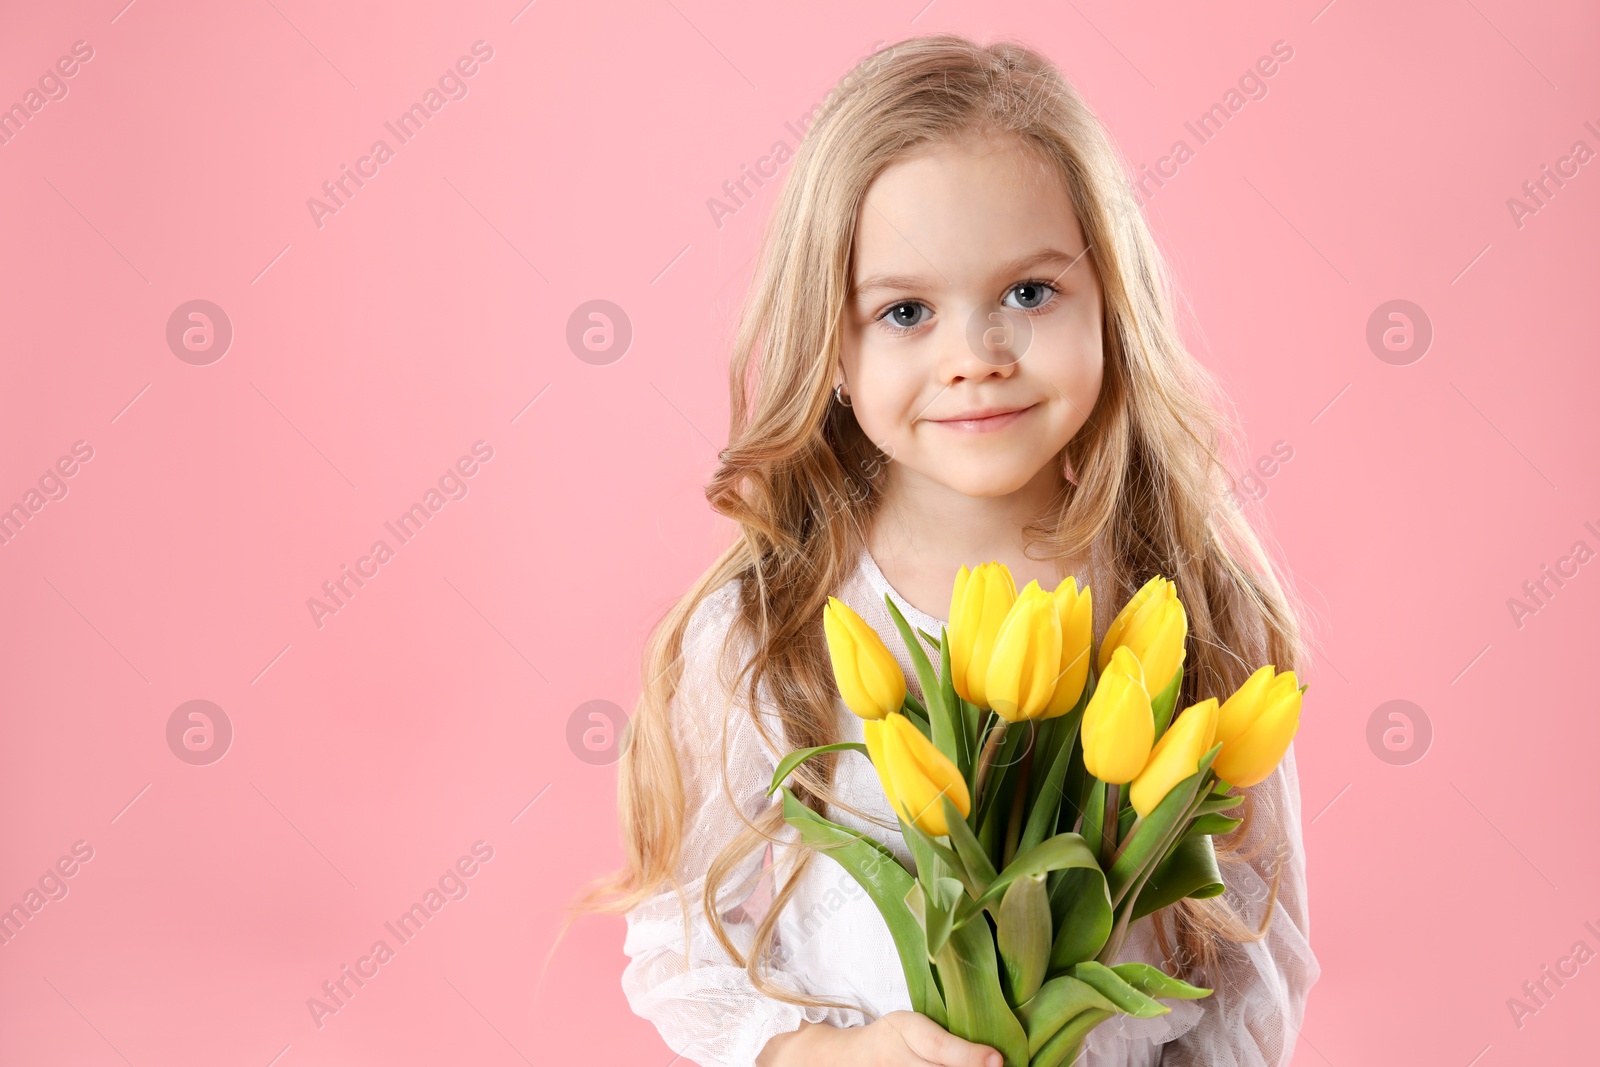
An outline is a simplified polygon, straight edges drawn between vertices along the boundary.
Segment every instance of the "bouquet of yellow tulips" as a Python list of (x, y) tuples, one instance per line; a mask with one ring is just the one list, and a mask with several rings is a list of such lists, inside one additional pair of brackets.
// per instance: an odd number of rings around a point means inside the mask
[[(1019, 594), (1008, 568), (994, 561), (957, 572), (947, 625), (937, 637), (911, 628), (890, 598), (884, 597), (918, 675), (923, 701), (908, 692), (905, 676), (876, 632), (843, 602), (830, 596), (823, 622), (835, 679), (845, 704), (862, 719), (865, 744), (846, 742), (792, 752), (779, 763), (768, 793), (782, 789), (784, 816), (809, 845), (825, 850), (851, 873), (880, 910), (894, 939), (914, 1007), (958, 1036), (997, 1048), (1008, 1067), (1053, 1067), (1074, 1062), (1092, 1028), (1118, 1013), (1147, 1018), (1170, 1011), (1161, 998), (1194, 999), (1210, 994), (1142, 962), (1115, 963), (1133, 921), (1185, 898), (1216, 896), (1225, 890), (1210, 839), (1240, 823), (1224, 813), (1243, 799), (1229, 791), (1265, 780), (1281, 760), (1297, 729), (1303, 689), (1292, 673), (1263, 666), (1221, 704), (1214, 696), (1173, 715), (1183, 677), (1187, 618), (1172, 581), (1153, 576), (1118, 613), (1095, 649), (1091, 592), (1068, 577), (1051, 593), (1032, 581)], [(909, 871), (877, 840), (831, 823), (801, 803), (782, 782), (798, 765), (822, 752), (858, 750), (871, 760), (915, 863)], [(936, 675), (921, 641), (940, 653)]]

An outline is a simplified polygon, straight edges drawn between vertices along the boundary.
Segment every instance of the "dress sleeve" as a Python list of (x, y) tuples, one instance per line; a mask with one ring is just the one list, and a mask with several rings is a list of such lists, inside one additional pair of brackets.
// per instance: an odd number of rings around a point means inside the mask
[[(1298, 777), (1292, 743), (1276, 771), (1248, 791), (1254, 794), (1258, 817), (1247, 827), (1240, 844), (1241, 862), (1218, 861), (1227, 890), (1225, 897), (1248, 927), (1258, 928), (1265, 912), (1275, 868), (1281, 863), (1281, 879), (1270, 925), (1262, 941), (1241, 943), (1221, 942), (1213, 995), (1197, 1002), (1204, 1012), (1194, 1027), (1162, 1047), (1161, 1067), (1282, 1067), (1290, 1062), (1303, 1019), (1308, 992), (1320, 975), (1320, 965), (1311, 951)], [(1269, 835), (1265, 817), (1270, 809), (1279, 831)]]
[[(687, 927), (679, 895), (670, 884), (626, 913), (625, 966), (620, 981), (632, 1012), (652, 1022), (669, 1048), (705, 1067), (750, 1067), (771, 1037), (798, 1029), (803, 1021), (849, 1025), (861, 1021), (859, 1013), (790, 1004), (760, 992), (718, 942), (703, 912), (707, 870), (717, 853), (745, 827), (740, 812), (752, 822), (782, 798), (764, 795), (777, 761), (728, 683), (738, 666), (736, 654), (723, 655), (737, 603), (737, 585), (732, 582), (707, 597), (691, 617), (683, 639), (683, 670), (669, 713), (685, 796), (682, 847), (677, 872), (688, 907)], [(750, 951), (760, 916), (748, 910), (767, 850), (757, 847), (722, 881), (719, 906), (728, 935), (744, 954)], [(805, 989), (805, 982), (783, 971), (784, 948), (777, 938), (768, 974), (791, 989)], [(773, 724), (768, 733), (782, 737)]]

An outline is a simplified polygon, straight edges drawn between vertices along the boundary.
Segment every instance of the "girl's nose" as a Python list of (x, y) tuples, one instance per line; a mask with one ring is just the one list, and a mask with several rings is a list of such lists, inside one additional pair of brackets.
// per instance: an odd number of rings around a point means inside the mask
[(941, 381), (947, 384), (959, 378), (975, 379), (993, 376), (1007, 378), (1013, 376), (1031, 340), (1031, 323), (1027, 316), (995, 304), (975, 306), (959, 333), (953, 330), (941, 338), (940, 367)]

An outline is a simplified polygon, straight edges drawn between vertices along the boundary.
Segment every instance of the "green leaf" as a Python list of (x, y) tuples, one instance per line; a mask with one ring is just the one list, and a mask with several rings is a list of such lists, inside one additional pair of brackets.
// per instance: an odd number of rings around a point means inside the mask
[(908, 688), (903, 699), (903, 710), (910, 716), (920, 716), (925, 722), (927, 718), (927, 711), (923, 705)]
[(1014, 779), (1020, 759), (1017, 751), (1027, 739), (1026, 723), (1007, 723), (1004, 736), (996, 752), (982, 798), (973, 798), (979, 807), (979, 825), (988, 820), (997, 808), (1009, 816), (1009, 803), (999, 803), (1002, 797), (1008, 802), (1012, 791), (1004, 786)]
[(1155, 736), (1158, 741), (1171, 722), (1182, 683), (1184, 672), (1181, 662), (1171, 681), (1159, 693), (1153, 696), (1151, 702), (1155, 725)]
[(1013, 881), (1025, 876), (1045, 873), (1049, 871), (1072, 868), (1100, 869), (1093, 852), (1080, 836), (1072, 833), (1061, 833), (1019, 855), (997, 876), (976, 902), (983, 908), (1001, 896)]
[(973, 896), (980, 895), (995, 879), (997, 872), (992, 862), (970, 827), (947, 795), (941, 795), (950, 840), (977, 889)]
[(910, 911), (914, 914), (925, 933), (928, 928), (928, 919), (925, 895), (920, 881), (913, 881), (903, 899)]
[(927, 709), (930, 728), (930, 738), (937, 749), (953, 761), (957, 760), (956, 733), (953, 709), (946, 704), (943, 693), (926, 654), (911, 627), (887, 592), (884, 598), (892, 618), (910, 654)]
[[(1211, 781), (1211, 765), (1222, 748), (1220, 741), (1201, 758), (1198, 772), (1173, 789), (1173, 796), (1164, 799), (1151, 814), (1151, 825), (1141, 841), (1137, 829), (1130, 837), (1129, 848), (1113, 865), (1112, 896), (1116, 919), (1111, 936), (1097, 958), (1106, 963), (1114, 959), (1120, 950), (1132, 920), (1133, 906), (1155, 867), (1164, 860), (1181, 838), (1201, 801), (1193, 799), (1211, 787), (1203, 783)], [(1187, 801), (1175, 811), (1167, 806), (1169, 800)], [(1125, 859), (1129, 861), (1127, 868), (1118, 869)]]
[(1093, 843), (1093, 847), (1098, 850), (1103, 836), (1104, 812), (1107, 788), (1104, 782), (1091, 778), (1091, 786), (1084, 808), (1080, 833), (1085, 840)]
[(1220, 794), (1214, 791), (1199, 806), (1197, 814), (1205, 815), (1229, 810), (1243, 801), (1243, 795)]
[(932, 893), (924, 893), (920, 882), (913, 888), (922, 905), (928, 955), (931, 962), (944, 947), (952, 931), (953, 922), (957, 906), (967, 896), (963, 884), (954, 878), (940, 877), (933, 880)]
[(1034, 995), (1017, 1009), (1016, 1013), (1025, 1028), (1030, 1055), (1033, 1056), (1072, 1019), (1087, 1010), (1096, 1009), (1115, 1014), (1116, 1006), (1091, 985), (1071, 975), (1062, 975), (1046, 981)]
[[(1093, 668), (1091, 656), (1091, 664), (1086, 678), (1084, 687), (1076, 704), (1064, 714), (1042, 722), (1041, 726), (1055, 725), (1049, 734), (1049, 748), (1041, 753), (1043, 760), (1036, 760), (1036, 765), (1051, 767), (1064, 750), (1069, 756), (1077, 738), (1082, 717), (1096, 684), (1096, 673)], [(1042, 778), (1036, 776), (1030, 791), (1030, 806), (1041, 792), (1045, 784)], [(1076, 812), (1076, 795), (1068, 791), (1064, 800)]]
[(1226, 889), (1216, 859), (1210, 835), (1184, 836), (1152, 873), (1141, 890), (1132, 911), (1132, 919), (1136, 920), (1187, 897), (1201, 899), (1222, 894)]
[(1056, 972), (1097, 956), (1105, 944), (1113, 927), (1113, 912), (1103, 873), (1099, 869), (1071, 868), (1052, 873), (1050, 895), (1055, 936), (1050, 955), (1050, 972)]
[(1095, 961), (1085, 961), (1074, 966), (1070, 972), (1072, 976), (1093, 987), (1122, 1013), (1138, 1018), (1150, 1018), (1169, 1013), (1171, 1009), (1159, 1003), (1143, 992), (1130, 984), (1110, 968)]
[(1229, 817), (1219, 813), (1202, 814), (1193, 819), (1183, 835), (1186, 837), (1223, 835), (1231, 832), (1243, 823), (1243, 819)]
[[(983, 718), (983, 711), (974, 704), (961, 698), (957, 695), (955, 699), (960, 707), (963, 732), (967, 740), (970, 758), (968, 770), (969, 787), (977, 757), (979, 742), (979, 731)], [(950, 657), (945, 654), (943, 663), (950, 663)], [(945, 633), (945, 646), (948, 647), (948, 632)], [(952, 682), (948, 692), (954, 692)]]
[(864, 744), (856, 742), (841, 742), (797, 750), (789, 753), (780, 761), (775, 770), (766, 795), (772, 795), (793, 770), (804, 762), (819, 754), (832, 751), (853, 750), (866, 755), (868, 750)]
[(801, 803), (788, 788), (783, 788), (783, 811), (785, 820), (799, 831), (803, 844), (823, 851), (848, 871), (876, 905), (890, 931), (899, 956), (913, 1008), (946, 1026), (948, 1015), (927, 957), (925, 934), (918, 918), (906, 904), (905, 897), (916, 880), (887, 848), (873, 838), (832, 823)]
[(1083, 1042), (1092, 1029), (1116, 1013), (1114, 1009), (1090, 1008), (1080, 1013), (1069, 1021), (1046, 1042), (1030, 1062), (1030, 1067), (1059, 1067), (1076, 1063), (1080, 1055)]
[(952, 725), (955, 731), (957, 752), (955, 762), (970, 791), (976, 754), (974, 731), (969, 724), (966, 709), (972, 707), (956, 693), (953, 684), (948, 629), (941, 629), (939, 646), (940, 658), (940, 672), (939, 685), (945, 706), (950, 709)]
[(1044, 873), (1016, 879), (1002, 897), (996, 916), (996, 941), (1001, 961), (1005, 990), (1009, 1004), (1019, 1004), (1031, 998), (1043, 982), (1047, 969), (1052, 940), (1051, 911)]
[(1003, 832), (1002, 820), (998, 817), (996, 810), (991, 809), (989, 815), (977, 830), (977, 835), (980, 845), (991, 859), (991, 863), (997, 862), (1002, 849), (1001, 837)]
[(932, 649), (939, 650), (940, 646), (940, 641), (918, 627), (916, 632)]
[(1084, 785), (1088, 776), (1083, 761), (1080, 720), (1078, 735), (1071, 741), (1068, 769), (1062, 792), (1062, 807), (1057, 817), (1056, 831), (1072, 831), (1077, 829), (1082, 813)]
[(968, 1041), (990, 1045), (1001, 1053), (1005, 1067), (1029, 1067), (1028, 1035), (1005, 999), (1001, 986), (994, 939), (986, 923), (970, 923), (954, 930), (935, 963), (942, 982), (949, 1021), (946, 1030)]
[(1134, 961), (1114, 965), (1110, 968), (1130, 985), (1151, 997), (1166, 999), (1199, 999), (1212, 994), (1212, 989), (1194, 986), (1166, 974), (1148, 963)]
[(1131, 806), (1129, 789), (1125, 788), (1120, 791), (1117, 838), (1119, 842), (1125, 839), (1137, 817), (1137, 812)]
[(1126, 893), (1143, 874), (1165, 857), (1177, 832), (1176, 824), (1185, 818), (1221, 746), (1218, 742), (1201, 760), (1197, 772), (1176, 784), (1151, 813), (1134, 828), (1107, 875), (1114, 906), (1120, 906)]
[(1020, 760), (1005, 766), (1002, 762), (1011, 740), (1026, 733), (1025, 728), (1012, 728), (999, 746), (997, 759), (984, 790), (990, 801), (982, 810), (981, 822), (976, 832), (979, 840), (994, 864), (998, 867), (1004, 863), (1004, 841), (1009, 823), (1010, 801), (1020, 775)]
[[(951, 848), (937, 841), (915, 824), (899, 818), (902, 834), (917, 864), (917, 876), (927, 890), (931, 890), (934, 882), (939, 878), (951, 874), (958, 876), (963, 882), (970, 884), (970, 878), (965, 865)], [(941, 796), (941, 801), (948, 799)]]
[(1028, 796), (1025, 810), (1031, 811), (1036, 799), (1044, 785), (1044, 781), (1055, 758), (1058, 732), (1061, 717), (1036, 720), (1033, 725), (1036, 733), (1033, 750), (1033, 770), (1028, 785)]
[(1073, 746), (1082, 719), (1083, 707), (1081, 700), (1079, 706), (1055, 720), (1051, 732), (1049, 758), (1045, 773), (1042, 777), (1035, 773), (1035, 779), (1039, 784), (1027, 817), (1025, 828), (1017, 847), (1019, 854), (1028, 850), (1053, 833), (1056, 827), (1063, 795), (1062, 787), (1070, 763)]

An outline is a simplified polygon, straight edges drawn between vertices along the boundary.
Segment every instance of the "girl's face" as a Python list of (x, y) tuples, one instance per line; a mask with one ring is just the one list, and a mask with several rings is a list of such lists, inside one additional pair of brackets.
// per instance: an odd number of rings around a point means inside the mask
[(868, 189), (855, 237), (852, 289), (845, 308), (841, 381), (860, 427), (893, 461), (890, 475), (924, 480), (971, 497), (1007, 496), (1031, 482), (1084, 424), (1098, 397), (1102, 378), (1101, 286), (1063, 182), (1015, 137), (968, 136), (957, 142), (920, 146), (885, 169)]

